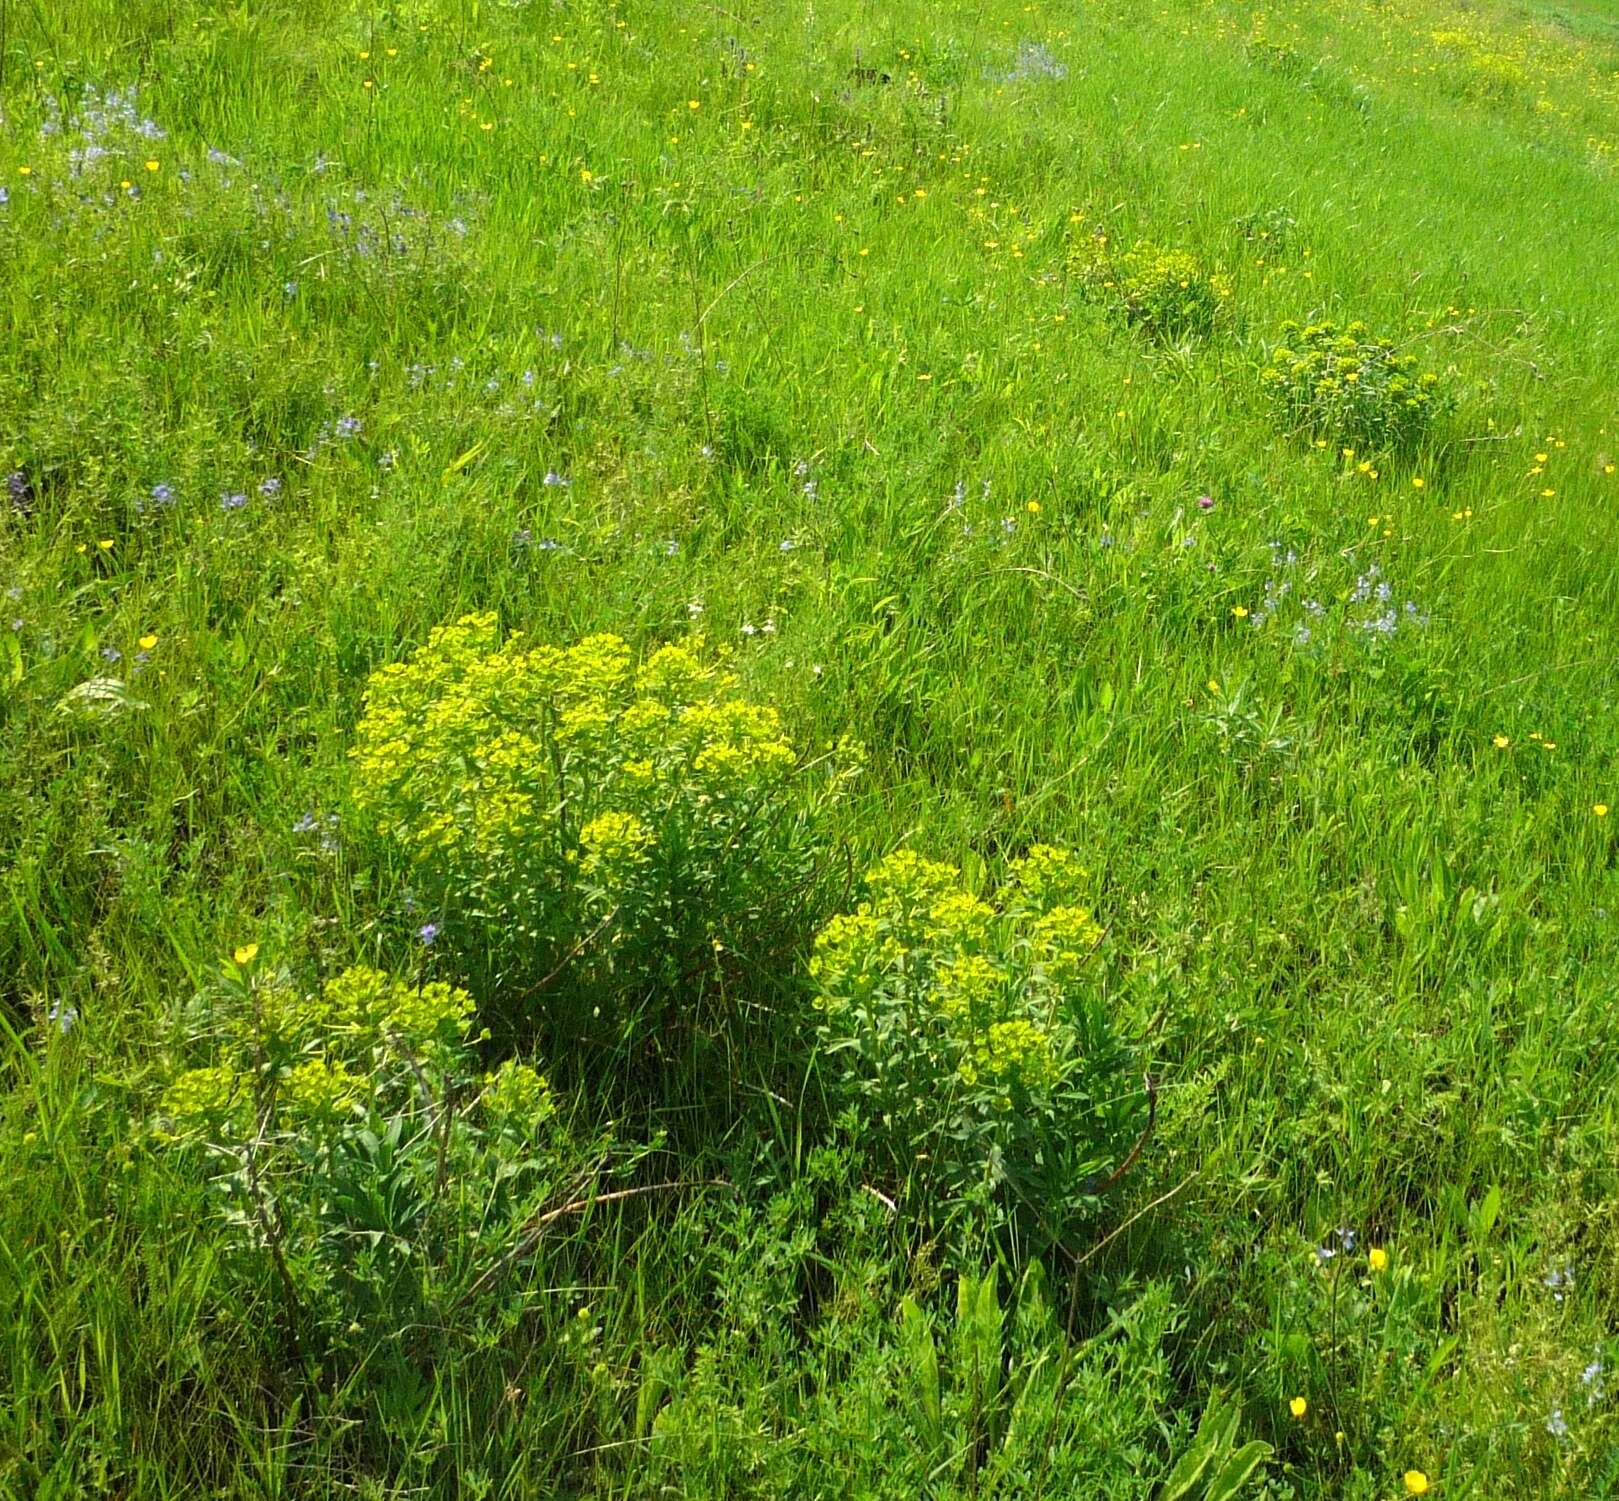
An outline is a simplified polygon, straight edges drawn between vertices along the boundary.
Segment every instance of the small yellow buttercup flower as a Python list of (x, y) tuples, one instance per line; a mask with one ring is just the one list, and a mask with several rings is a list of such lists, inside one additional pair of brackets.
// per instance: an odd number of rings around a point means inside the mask
[(154, 633), (149, 633), (139, 637), (139, 645), (144, 650), (150, 650), (156, 647), (159, 637)]
[(1231, 613), (1236, 618), (1240, 620), (1248, 617), (1249, 613), (1248, 609), (1244, 606), (1238, 605), (1233, 608)]
[(1510, 738), (1502, 734), (1498, 734), (1494, 736), (1493, 742), (1496, 747), (1500, 749), (1504, 749), (1509, 747), (1511, 743)]
[(1306, 1398), (1302, 1396), (1294, 1396), (1289, 1403), (1289, 1409), (1294, 1419), (1302, 1419), (1306, 1416), (1308, 1409), (1308, 1403)]
[(1405, 1472), (1403, 1478), (1406, 1489), (1410, 1495), (1417, 1496), (1425, 1494), (1430, 1488), (1430, 1482), (1428, 1477), (1423, 1471), (1413, 1469)]
[(1373, 1272), (1380, 1272), (1386, 1269), (1388, 1265), (1388, 1255), (1382, 1247), (1372, 1247), (1369, 1252), (1368, 1257), (1369, 1266)]
[(144, 164), (147, 171), (154, 173), (158, 171), (160, 167), (160, 163), (154, 159), (147, 159)]
[(1603, 803), (1597, 803), (1593, 805), (1593, 814), (1598, 818), (1605, 818), (1609, 811), (1609, 806)]
[(236, 964), (245, 966), (253, 960), (259, 951), (259, 945), (255, 943), (249, 943), (238, 947), (234, 951), (233, 957)]

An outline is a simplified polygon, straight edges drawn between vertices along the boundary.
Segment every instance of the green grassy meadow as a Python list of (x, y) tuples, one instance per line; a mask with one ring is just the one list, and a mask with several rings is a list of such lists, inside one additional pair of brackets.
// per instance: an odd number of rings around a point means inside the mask
[[(1619, 13), (1601, 0), (1376, 0), (667, 5), (663, 0), (0, 1), (0, 1497), (923, 1497), (1508, 1501), (1619, 1496), (1619, 182)], [(409, 850), (371, 817), (356, 747), (370, 676), (474, 612), (541, 644), (615, 633), (636, 658), (699, 637), (790, 741), (794, 876), (686, 965), (671, 953), (629, 978), (627, 898), (538, 938), (429, 911)], [(1099, 937), (1082, 985), (1121, 1041), (1117, 1127), (1070, 1220), (937, 1213), (928, 1186), (956, 1135), (893, 1167), (890, 1118), (850, 1100), (809, 961), (818, 929), (859, 902), (858, 875), (898, 849), (950, 864), (981, 895), (1044, 844), (1079, 856)], [(399, 1161), (354, 1199), (310, 1189), (307, 1259), (289, 1205), (334, 1159), (268, 1126), (285, 1082), (263, 1008), (359, 965), (472, 990), (478, 1067), (525, 1059), (549, 1081), (545, 1139), (451, 1135), (466, 1088), (424, 1062)], [(1365, 327), (1435, 381), (1432, 420), (1387, 443), (1275, 399), (1276, 349), (1317, 320)], [(235, 1148), (173, 1126), (174, 1080), (236, 1045), (259, 1112)], [(331, 1132), (380, 1131), (383, 1115), (339, 1091)], [(583, 864), (519, 872), (543, 911)]]

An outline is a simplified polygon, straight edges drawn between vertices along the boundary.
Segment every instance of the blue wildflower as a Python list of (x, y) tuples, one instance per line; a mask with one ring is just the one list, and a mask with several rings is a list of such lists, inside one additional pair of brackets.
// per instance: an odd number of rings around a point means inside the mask
[(1042, 44), (1030, 41), (1021, 42), (1012, 67), (1004, 76), (1005, 82), (1017, 82), (1040, 79), (1060, 81), (1067, 77), (1067, 68)]
[(1581, 1374), (1581, 1384), (1586, 1389), (1588, 1406), (1594, 1406), (1605, 1397), (1605, 1389), (1602, 1379), (1604, 1368), (1600, 1358), (1594, 1358), (1584, 1369)]

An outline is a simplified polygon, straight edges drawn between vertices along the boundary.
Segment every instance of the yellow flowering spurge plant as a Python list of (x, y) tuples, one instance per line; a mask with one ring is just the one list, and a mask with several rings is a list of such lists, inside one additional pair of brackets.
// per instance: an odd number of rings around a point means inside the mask
[(1420, 369), (1416, 355), (1400, 352), (1390, 340), (1373, 337), (1364, 323), (1352, 322), (1341, 328), (1328, 320), (1304, 325), (1290, 321), (1281, 324), (1279, 341), (1261, 372), (1261, 382), (1288, 425), (1302, 432), (1377, 449), (1395, 450), (1412, 447), (1426, 435), (1433, 421), (1454, 404), (1437, 373)]
[(447, 1314), (475, 1297), (499, 1298), (498, 1275), (521, 1258), (524, 1230), (564, 1178), (564, 1144), (549, 1083), (529, 1064), (513, 1058), (488, 1071), (478, 1059), (472, 996), (445, 983), (417, 983), (367, 967), (348, 968), (314, 991), (300, 988), (284, 975), (226, 966), (223, 982), (193, 1003), (182, 1051), (203, 1056), (175, 1074), (159, 1100), (153, 1139), (170, 1152), (205, 1165), (227, 1224), (236, 1234), (246, 1275), (276, 1290), (289, 1331), (300, 1342), (318, 1334), (322, 1356), (371, 1363), (380, 1352), (365, 1346), (365, 1329), (392, 1340), (399, 1330), (447, 1327)]
[(600, 983), (673, 982), (718, 940), (731, 947), (760, 924), (761, 910), (803, 874), (802, 821), (791, 818), (797, 758), (774, 710), (736, 696), (736, 678), (700, 644), (662, 646), (637, 664), (629, 646), (615, 635), (596, 635), (563, 649), (501, 634), (494, 615), (479, 613), (437, 629), (411, 658), (373, 673), (352, 752), (356, 803), (409, 860), (420, 901), (433, 909), (438, 945), (457, 950), (469, 970), (516, 995), (566, 968), (569, 991), (599, 997)]
[(987, 1213), (992, 1223), (1021, 1219), (1053, 1236), (1071, 1228), (1129, 1144), (1142, 1098), (1130, 1072), (1130, 1052), (1118, 1038), (1088, 965), (1103, 935), (1084, 899), (1087, 875), (1071, 853), (1038, 845), (1013, 864), (1008, 881), (987, 901), (965, 891), (956, 868), (902, 850), (881, 861), (865, 876), (866, 901), (829, 921), (816, 940), (809, 970), (816, 989), (819, 1042), (864, 1138), (886, 1157), (901, 1191), (912, 1192), (925, 1211)]
[(1128, 322), (1139, 325), (1158, 337), (1170, 340), (1207, 335), (1213, 331), (1232, 295), (1232, 286), (1223, 273), (1209, 269), (1189, 252), (1159, 246), (1147, 240), (1138, 240), (1128, 248), (1117, 251), (1108, 236), (1098, 231), (1081, 237), (1071, 251), (1071, 267), (1083, 287)]

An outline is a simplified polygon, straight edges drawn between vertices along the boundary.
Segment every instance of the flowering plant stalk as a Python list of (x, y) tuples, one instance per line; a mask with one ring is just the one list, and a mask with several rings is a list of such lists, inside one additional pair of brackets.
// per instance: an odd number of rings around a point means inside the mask
[(259, 972), (254, 949), (243, 949), (220, 983), (191, 1005), (183, 1050), (197, 1061), (173, 1076), (159, 1103), (152, 1134), (160, 1148), (204, 1163), (213, 1198), (236, 1246), (236, 1274), (279, 1288), (278, 1305), (306, 1368), (340, 1353), (364, 1364), (425, 1353), (401, 1348), (390, 1331), (438, 1329), (478, 1291), (469, 1318), (506, 1318), (505, 1292), (486, 1271), (509, 1262), (527, 1226), (576, 1169), (548, 1081), (529, 1064), (511, 1057), (490, 1071), (478, 1062), (471, 995), (443, 983), (415, 983), (365, 967), (350, 968), (308, 994), (282, 975)]
[(961, 889), (957, 869), (901, 850), (866, 873), (867, 901), (831, 921), (817, 938), (810, 972), (816, 984), (820, 1047), (833, 1065), (837, 1086), (897, 1183), (925, 1213), (941, 1206), (947, 1219), (966, 1213), (991, 1226), (1020, 1221), (1048, 1237), (1061, 1236), (1093, 1204), (1106, 1173), (1121, 1160), (1144, 1102), (1133, 1082), (1131, 1057), (1087, 968), (1103, 934), (1081, 899), (1086, 873), (1069, 853), (1039, 845), (1013, 865), (1011, 879), (987, 902)]
[(409, 660), (374, 672), (352, 751), (356, 802), (378, 831), (403, 853), (419, 898), (433, 907), (435, 943), (509, 1007), (521, 1005), (566, 973), (567, 989), (587, 1011), (627, 992), (676, 994), (693, 964), (770, 931), (769, 907), (813, 869), (814, 842), (794, 776), (799, 760), (774, 710), (736, 696), (736, 678), (698, 642), (661, 647), (636, 666), (630, 647), (617, 636), (597, 635), (564, 649), (500, 634), (494, 615), (481, 613), (436, 630)]

